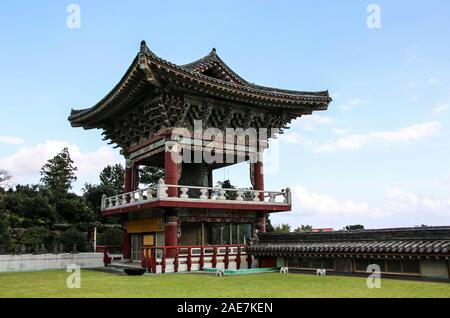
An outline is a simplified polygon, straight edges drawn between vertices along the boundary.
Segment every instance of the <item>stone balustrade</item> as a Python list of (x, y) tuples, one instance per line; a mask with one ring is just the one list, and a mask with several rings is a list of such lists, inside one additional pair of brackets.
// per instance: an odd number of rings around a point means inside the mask
[[(159, 200), (197, 201), (208, 202), (241, 203), (264, 204), (291, 205), (292, 201), (291, 192), (289, 188), (284, 189), (280, 191), (263, 191), (248, 189), (231, 189), (211, 187), (206, 187), (179, 185), (168, 185), (161, 179), (156, 186), (151, 187), (117, 195), (110, 197), (103, 195), (101, 205), (102, 211), (110, 209), (118, 208), (136, 205)], [(169, 188), (177, 188), (178, 195), (169, 197), (168, 192)]]

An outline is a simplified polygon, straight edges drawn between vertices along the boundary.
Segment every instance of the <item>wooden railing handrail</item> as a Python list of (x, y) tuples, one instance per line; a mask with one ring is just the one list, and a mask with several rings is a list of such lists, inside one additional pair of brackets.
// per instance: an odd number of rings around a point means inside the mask
[(169, 249), (173, 249), (178, 248), (176, 249), (189, 248), (224, 248), (229, 247), (227, 248), (238, 247), (242, 247), (240, 248), (247, 246), (246, 244), (224, 244), (222, 245), (190, 245), (184, 246), (180, 245), (172, 246), (147, 246), (149, 245), (142, 246), (142, 249), (152, 249), (150, 248), (159, 249), (164, 249), (162, 248)]
[[(216, 268), (217, 264), (218, 256), (223, 257), (224, 268), (228, 269), (231, 259), (231, 255), (236, 263), (236, 268), (239, 269), (241, 265), (241, 257), (247, 253), (241, 250), (247, 246), (244, 244), (225, 244), (223, 245), (204, 245), (174, 246), (142, 246), (141, 259), (141, 266), (151, 272), (156, 273), (158, 263), (160, 264), (162, 273), (166, 272), (167, 260), (168, 258), (173, 259), (173, 264), (174, 272), (178, 272), (181, 261), (184, 261), (186, 266), (187, 271), (191, 271), (193, 265), (196, 261), (200, 270), (204, 269), (206, 257), (211, 257), (211, 263), (213, 268)], [(186, 254), (181, 254), (184, 258), (180, 259), (180, 250), (187, 250)], [(199, 254), (193, 254), (192, 252), (197, 249), (201, 250)], [(211, 249), (212, 253), (205, 254), (206, 249)], [(157, 258), (157, 251), (162, 251), (161, 256)], [(251, 255), (247, 255), (247, 261), (251, 260)], [(219, 253), (219, 249), (225, 249), (225, 251)], [(237, 249), (234, 253), (233, 249)]]

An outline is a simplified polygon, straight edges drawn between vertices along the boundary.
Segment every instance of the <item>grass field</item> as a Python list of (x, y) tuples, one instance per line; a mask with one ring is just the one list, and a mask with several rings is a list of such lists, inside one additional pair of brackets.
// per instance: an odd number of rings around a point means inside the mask
[(176, 274), (133, 276), (120, 275), (91, 270), (81, 270), (81, 289), (67, 289), (66, 280), (69, 274), (64, 271), (50, 271), (15, 273), (0, 273), (0, 297), (139, 297), (173, 297), (182, 298), (205, 297), (211, 298), (246, 297), (257, 297), (261, 298), (276, 297), (400, 297), (440, 297), (450, 298), (450, 284), (446, 283), (421, 282), (383, 279), (381, 289), (367, 289), (365, 278), (333, 276), (318, 277), (313, 275), (295, 274), (283, 275), (276, 273), (270, 273), (250, 275), (219, 277), (203, 274)]

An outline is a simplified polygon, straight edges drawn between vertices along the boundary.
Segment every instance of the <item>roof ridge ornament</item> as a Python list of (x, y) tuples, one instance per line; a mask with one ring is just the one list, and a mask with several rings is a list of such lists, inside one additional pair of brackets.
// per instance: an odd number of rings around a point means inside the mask
[(147, 55), (150, 51), (144, 40), (142, 40), (140, 46), (140, 51), (138, 54), (138, 58), (139, 68), (144, 72), (146, 76), (146, 80), (156, 86), (158, 87), (162, 86), (160, 84), (155, 77), (154, 74), (151, 69), (149, 64)]

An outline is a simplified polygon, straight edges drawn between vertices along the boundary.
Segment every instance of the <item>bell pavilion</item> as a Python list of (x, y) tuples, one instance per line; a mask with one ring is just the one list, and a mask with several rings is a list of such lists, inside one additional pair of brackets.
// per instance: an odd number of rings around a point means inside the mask
[[(241, 251), (240, 246), (256, 233), (265, 233), (267, 213), (291, 211), (291, 193), (289, 189), (269, 190), (264, 186), (263, 151), (268, 148), (270, 139), (282, 133), (292, 120), (316, 111), (326, 110), (331, 100), (327, 91), (315, 92), (297, 91), (260, 86), (246, 81), (225, 64), (214, 49), (205, 57), (185, 65), (177, 65), (161, 58), (151, 51), (143, 40), (139, 52), (118, 84), (98, 103), (89, 108), (71, 111), (69, 119), (72, 126), (87, 129), (101, 129), (105, 140), (120, 149), (126, 163), (125, 184), (125, 193), (102, 199), (102, 216), (120, 216), (124, 229), (123, 258), (129, 260), (143, 260), (143, 248), (189, 246), (237, 246), (239, 256)], [(249, 176), (252, 186), (248, 189), (214, 187), (213, 171), (227, 166), (249, 161)], [(140, 187), (138, 170), (140, 166), (151, 166), (163, 168), (165, 177), (152, 187), (144, 188)], [(177, 250), (170, 252), (164, 248), (164, 257), (178, 257)], [(179, 265), (177, 258), (173, 264), (176, 269)], [(229, 137), (229, 131), (234, 131), (235, 136)], [(228, 248), (224, 257), (228, 263)], [(192, 265), (188, 259), (188, 269)]]

